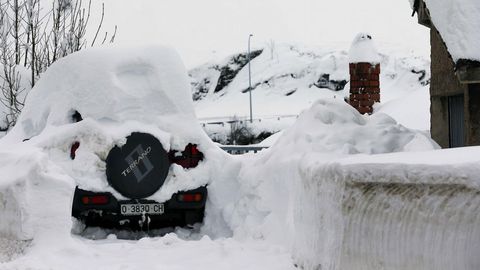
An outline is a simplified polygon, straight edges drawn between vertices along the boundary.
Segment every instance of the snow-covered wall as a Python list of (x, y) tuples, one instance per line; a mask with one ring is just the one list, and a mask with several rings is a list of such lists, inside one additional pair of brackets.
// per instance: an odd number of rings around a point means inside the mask
[(305, 202), (297, 204), (301, 208), (295, 219), (301, 225), (297, 239), (301, 240), (295, 246), (296, 258), (305, 265), (307, 269), (325, 269), (395, 269), (478, 269), (480, 261), (473, 251), (480, 249), (480, 220), (478, 216), (480, 197), (479, 160), (480, 147), (428, 151), (411, 153), (400, 153), (373, 155), (355, 155), (324, 163), (324, 155), (312, 153), (305, 156), (301, 176), (301, 199)]

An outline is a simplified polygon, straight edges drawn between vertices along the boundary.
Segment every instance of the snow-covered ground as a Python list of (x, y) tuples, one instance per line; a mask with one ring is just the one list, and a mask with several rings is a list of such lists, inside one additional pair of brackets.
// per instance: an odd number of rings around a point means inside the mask
[[(274, 147), (256, 156), (232, 157), (220, 150), (204, 135), (195, 119), (186, 76), (176, 54), (167, 49), (151, 47), (142, 50), (122, 49), (92, 49), (69, 56), (54, 64), (31, 92), (16, 127), (0, 141), (2, 156), (0, 191), (0, 224), (2, 269), (64, 269), (73, 261), (85, 259), (95, 269), (114, 264), (113, 269), (121, 269), (124, 263), (147, 264), (157, 248), (164, 250), (168, 247), (163, 256), (168, 257), (173, 269), (203, 262), (203, 267), (216, 256), (205, 256), (205, 250), (218, 250), (222, 260), (216, 260), (220, 267), (232, 264), (230, 269), (263, 269), (267, 266), (277, 269), (291, 269), (297, 260), (303, 263), (312, 259), (302, 255), (295, 260), (291, 255), (293, 250), (304, 250), (303, 245), (296, 242), (295, 217), (299, 210), (296, 200), (296, 184), (299, 179), (299, 165), (306, 151), (329, 153), (330, 158), (357, 153), (369, 154), (422, 149), (435, 149), (436, 144), (419, 132), (397, 125), (393, 119), (380, 113), (370, 117), (360, 115), (342, 100), (319, 101), (301, 115), (292, 127), (281, 136)], [(166, 184), (150, 198), (161, 202), (169, 198), (174, 192), (208, 184), (209, 196), (204, 224), (193, 235), (181, 230), (164, 238), (147, 239), (139, 241), (115, 240), (114, 236), (106, 234), (107, 240), (91, 241), (71, 233), (79, 229), (70, 216), (72, 195), (76, 185), (93, 190), (107, 190), (120, 197), (107, 183), (105, 176), (105, 157), (112, 145), (121, 142), (131, 131), (144, 131), (155, 135), (167, 149), (181, 146), (188, 142), (197, 143), (207, 159), (198, 168), (187, 171), (172, 165)], [(74, 160), (69, 159), (69, 150), (73, 141), (79, 141), (81, 145)], [(197, 248), (203, 250), (190, 256), (188, 262), (174, 260)], [(83, 121), (74, 124), (71, 115), (76, 111), (82, 115)], [(252, 263), (245, 257), (256, 258)], [(111, 258), (115, 254), (123, 259)]]
[[(459, 269), (472, 269), (479, 263), (469, 250), (477, 248), (478, 231), (477, 220), (459, 218), (445, 227), (433, 227), (425, 244), (402, 254), (388, 243), (403, 240), (400, 236), (359, 238), (372, 220), (379, 220), (378, 231), (400, 233), (390, 222), (375, 215), (377, 209), (384, 218), (383, 207), (399, 197), (381, 196), (372, 200), (374, 209), (368, 208), (368, 199), (359, 195), (351, 185), (388, 184), (453, 185), (463, 187), (452, 196), (455, 205), (438, 196), (452, 192), (449, 188), (438, 194), (421, 198), (435, 198), (430, 206), (447, 205), (445, 213), (438, 220), (443, 221), (460, 205), (469, 205), (462, 216), (475, 212), (478, 189), (478, 148), (442, 150), (428, 136), (428, 78), (428, 60), (408, 54), (380, 50), (382, 69), (382, 101), (371, 116), (361, 115), (343, 100), (348, 88), (347, 52), (334, 49), (279, 45), (270, 54), (266, 49), (252, 61), (254, 93), (257, 103), (256, 120), (273, 129), (282, 128), (282, 132), (269, 139), (271, 147), (256, 154), (230, 156), (219, 149), (203, 132), (195, 116), (210, 121), (229, 119), (233, 115), (246, 116), (249, 108), (237, 104), (249, 94), (241, 92), (248, 88), (246, 66), (241, 67), (227, 59), (220, 63), (210, 63), (190, 71), (190, 82), (203, 82), (206, 90), (195, 103), (191, 101), (187, 73), (175, 53), (168, 49), (152, 47), (144, 49), (92, 49), (69, 56), (57, 62), (43, 76), (31, 93), (17, 125), (0, 143), (0, 269), (185, 269), (191, 267), (202, 269), (304, 269), (381, 269), (399, 265), (406, 268), (439, 269), (453, 266), (441, 260), (458, 262), (461, 254), (465, 263)], [(78, 235), (79, 226), (71, 217), (72, 196), (76, 185), (96, 190), (106, 190), (120, 196), (105, 180), (105, 158), (112, 145), (119, 144), (132, 131), (148, 132), (158, 138), (167, 149), (181, 147), (188, 142), (196, 142), (206, 158), (196, 169), (185, 170), (175, 165), (171, 166), (165, 185), (150, 198), (162, 202), (175, 192), (208, 184), (209, 193), (204, 223), (191, 230), (179, 229), (162, 237), (142, 238), (138, 235), (94, 230), (86, 237)], [(436, 219), (429, 209), (424, 210), (432, 219), (421, 219), (413, 209), (423, 202), (413, 200), (413, 204), (400, 207), (418, 228)], [(223, 66), (238, 72), (229, 83), (214, 93)], [(73, 141), (81, 141), (75, 160), (68, 156)], [(444, 251), (434, 249), (424, 257), (422, 252), (436, 243), (439, 248), (451, 243)], [(349, 211), (349, 201), (361, 198), (357, 211)], [(73, 123), (71, 116), (76, 110), (84, 117), (81, 122)], [(405, 254), (414, 256), (419, 264), (411, 265)], [(415, 241), (419, 235), (414, 233), (404, 239)], [(468, 247), (454, 249), (451, 256), (446, 253), (456, 245)], [(441, 233), (455, 235), (443, 241)], [(405, 232), (419, 231), (405, 225)], [(467, 189), (468, 197), (456, 196)], [(381, 252), (383, 247), (393, 248), (391, 252)], [(433, 251), (438, 251), (442, 258), (438, 259)], [(116, 238), (141, 238), (134, 240)]]

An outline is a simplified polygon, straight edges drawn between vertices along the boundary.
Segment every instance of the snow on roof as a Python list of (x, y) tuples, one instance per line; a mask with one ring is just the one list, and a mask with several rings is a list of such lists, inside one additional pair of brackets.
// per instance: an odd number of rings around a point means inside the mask
[(371, 34), (366, 33), (359, 33), (354, 39), (350, 48), (349, 53), (349, 63), (356, 63), (365, 62), (375, 64), (380, 63), (380, 57), (376, 48), (373, 42)]
[(447, 47), (455, 63), (461, 59), (480, 61), (480, 1), (476, 0), (424, 0), (425, 3), (430, 13), (431, 20), (440, 34)]
[(69, 123), (74, 112), (78, 111), (84, 118), (121, 122), (132, 120), (152, 124), (158, 124), (158, 117), (175, 114), (187, 115), (190, 119), (195, 119), (187, 74), (180, 58), (173, 49), (156, 46), (136, 49), (116, 48), (94, 48), (75, 53), (59, 60), (48, 69), (29, 94), (24, 108), (12, 133), (20, 132), (19, 137), (29, 138), (38, 134), (48, 125), (56, 126)]

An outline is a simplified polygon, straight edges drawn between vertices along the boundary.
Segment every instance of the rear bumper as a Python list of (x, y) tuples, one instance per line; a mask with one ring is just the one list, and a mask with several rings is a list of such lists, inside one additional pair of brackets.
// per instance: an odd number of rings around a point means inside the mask
[[(164, 207), (164, 213), (160, 215), (148, 215), (148, 214), (132, 216), (126, 216), (121, 214), (120, 210), (121, 204), (135, 204), (158, 203), (154, 201), (141, 199), (133, 200), (119, 200), (110, 193), (106, 192), (94, 192), (81, 189), (77, 187), (74, 194), (72, 209), (72, 216), (83, 222), (87, 226), (93, 226), (106, 228), (140, 230), (146, 230), (171, 227), (192, 225), (196, 223), (203, 222), (207, 192), (207, 187), (202, 187), (185, 192), (180, 192), (173, 195), (171, 199), (163, 203)], [(178, 196), (187, 193), (203, 194), (201, 201), (195, 202), (179, 202)], [(87, 196), (105, 196), (109, 199), (103, 204), (85, 204), (81, 199)]]

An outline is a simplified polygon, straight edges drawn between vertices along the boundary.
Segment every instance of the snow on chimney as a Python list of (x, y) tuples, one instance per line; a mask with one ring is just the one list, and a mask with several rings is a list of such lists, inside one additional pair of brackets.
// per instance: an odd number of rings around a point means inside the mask
[(366, 113), (371, 114), (373, 111), (373, 104), (380, 101), (380, 82), (379, 78), (380, 72), (380, 57), (373, 43), (371, 35), (365, 33), (361, 33), (357, 35), (352, 43), (349, 53), (350, 89), (349, 104), (359, 111), (362, 114)]

